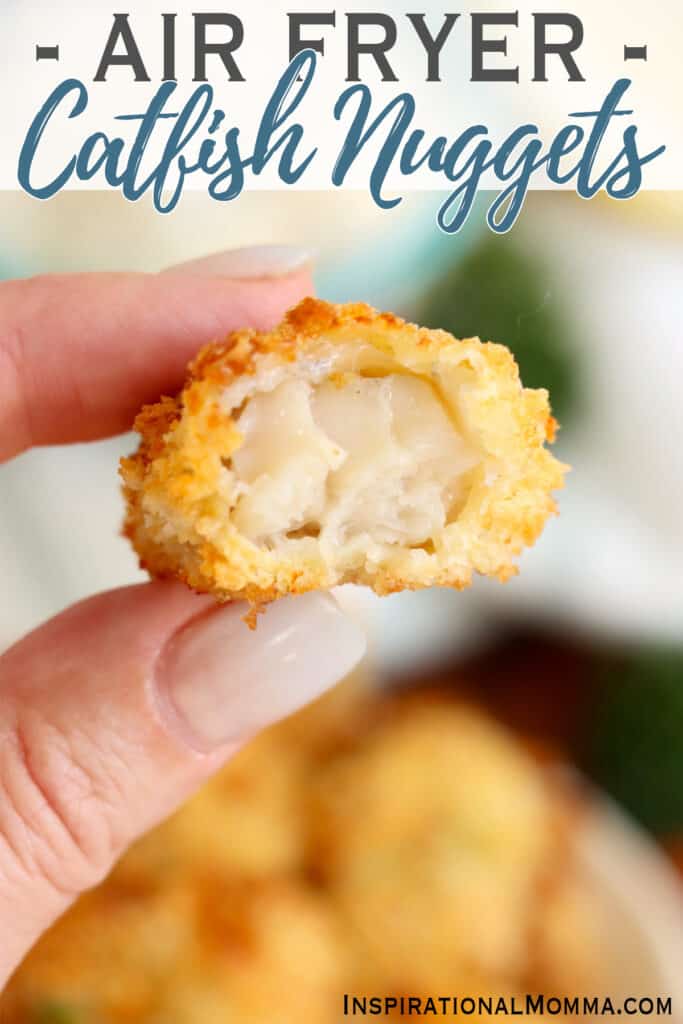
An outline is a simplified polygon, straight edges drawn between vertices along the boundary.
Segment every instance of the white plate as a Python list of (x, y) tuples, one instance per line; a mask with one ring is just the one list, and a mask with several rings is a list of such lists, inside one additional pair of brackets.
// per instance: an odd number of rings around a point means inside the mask
[(683, 886), (674, 868), (653, 842), (604, 797), (598, 797), (575, 836), (575, 848), (580, 876), (592, 902), (596, 916), (603, 922), (605, 939), (600, 967), (605, 991), (593, 993), (600, 996), (610, 991), (621, 997), (671, 996), (673, 1011), (670, 1021), (683, 1021)]

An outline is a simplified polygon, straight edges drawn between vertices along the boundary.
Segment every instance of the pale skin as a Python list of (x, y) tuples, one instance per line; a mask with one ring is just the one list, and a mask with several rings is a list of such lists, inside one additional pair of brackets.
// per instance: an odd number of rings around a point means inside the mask
[[(254, 634), (242, 626), (243, 607), (221, 607), (178, 584), (156, 582), (100, 595), (67, 610), (0, 656), (0, 989), (39, 937), (81, 893), (99, 882), (133, 840), (173, 811), (257, 731), (301, 706), (345, 675), (363, 655), (362, 634), (328, 600), (317, 595), (277, 603)], [(30, 447), (94, 440), (128, 430), (140, 405), (179, 390), (187, 363), (200, 345), (245, 325), (266, 329), (313, 288), (307, 268), (294, 257), (261, 256), (229, 254), (193, 270), (182, 268), (164, 275), (81, 275), (39, 278), (0, 284), (0, 460), (10, 460)], [(259, 260), (266, 263), (268, 276), (259, 275)]]

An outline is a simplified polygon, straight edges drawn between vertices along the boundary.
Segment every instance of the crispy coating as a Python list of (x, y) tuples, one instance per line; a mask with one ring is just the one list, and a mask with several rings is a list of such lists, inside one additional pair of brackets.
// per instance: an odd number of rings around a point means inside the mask
[[(198, 591), (213, 593), (220, 600), (244, 599), (257, 607), (282, 596), (351, 582), (369, 585), (380, 595), (429, 586), (467, 587), (475, 572), (505, 580), (517, 573), (516, 560), (524, 547), (533, 544), (556, 507), (552, 492), (562, 487), (565, 469), (545, 447), (554, 440), (557, 425), (550, 412), (547, 392), (523, 389), (514, 359), (507, 348), (475, 339), (460, 341), (442, 331), (422, 329), (362, 304), (337, 306), (309, 298), (288, 313), (283, 323), (273, 332), (235, 331), (225, 342), (204, 347), (192, 365), (182, 394), (142, 410), (134, 425), (141, 438), (138, 452), (121, 463), (127, 509), (125, 529), (143, 565), (153, 576), (180, 578)], [(392, 544), (347, 558), (335, 543), (333, 557), (306, 527), (279, 545), (250, 539), (236, 524), (234, 515), (240, 494), (233, 461), (243, 442), (239, 418), (256, 394), (273, 389), (273, 380), (321, 378), (321, 367), (329, 366), (322, 378), (344, 385), (349, 365), (361, 364), (360, 377), (374, 380), (390, 373), (428, 383), (446, 410), (453, 430), (476, 456), (462, 479), (463, 492), (442, 529), (420, 544)], [(271, 424), (274, 438), (279, 424)]]
[(45, 936), (4, 997), (1, 1011), (3, 1024), (196, 1024), (227, 1024), (232, 1021), (253, 1024), (297, 1024), (304, 1020), (316, 1024), (333, 1024), (346, 981), (345, 954), (333, 915), (318, 893), (298, 879), (232, 880), (219, 876), (187, 874), (156, 888), (151, 878), (149, 887), (127, 890), (113, 881), (85, 897)]
[[(343, 995), (511, 995), (515, 992), (573, 993), (601, 988), (588, 965), (601, 963), (601, 934), (593, 936), (591, 901), (574, 887), (569, 839), (575, 812), (568, 798), (521, 745), (479, 710), (439, 693), (390, 698), (363, 692), (357, 681), (299, 714), (295, 723), (281, 723), (246, 748), (179, 813), (139, 842), (98, 889), (82, 898), (37, 945), (0, 998), (2, 1024), (197, 1024), (340, 1024)], [(596, 988), (583, 987), (587, 976)]]
[(321, 769), (313, 787), (316, 856), (335, 905), (354, 935), (359, 969), (382, 979), (382, 990), (428, 993), (445, 991), (463, 970), (468, 978), (513, 980), (525, 977), (532, 963), (530, 938), (543, 878), (561, 843), (562, 821), (553, 804), (552, 792), (536, 764), (523, 748), (510, 744), (508, 736), (471, 707), (422, 696), (399, 703), (387, 721), (372, 729), (361, 745)]

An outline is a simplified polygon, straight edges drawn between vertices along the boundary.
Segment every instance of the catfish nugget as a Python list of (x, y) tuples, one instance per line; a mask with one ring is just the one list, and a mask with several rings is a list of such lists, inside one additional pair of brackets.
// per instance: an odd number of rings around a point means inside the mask
[(337, 306), (309, 298), (289, 312), (281, 326), (267, 334), (245, 329), (203, 349), (192, 364), (183, 392), (142, 410), (134, 426), (142, 438), (137, 454), (123, 460), (121, 470), (127, 504), (126, 530), (144, 566), (153, 576), (181, 578), (197, 591), (211, 592), (220, 600), (244, 599), (257, 607), (285, 595), (348, 583), (364, 584), (381, 594), (433, 586), (467, 587), (475, 573), (507, 579), (516, 573), (516, 559), (524, 547), (533, 544), (556, 507), (552, 492), (562, 486), (565, 467), (547, 450), (556, 430), (546, 391), (523, 389), (514, 359), (506, 347), (420, 328), (361, 304)]

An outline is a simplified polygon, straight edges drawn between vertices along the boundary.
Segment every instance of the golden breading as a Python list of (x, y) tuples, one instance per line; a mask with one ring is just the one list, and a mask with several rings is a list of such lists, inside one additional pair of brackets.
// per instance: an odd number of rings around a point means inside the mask
[(603, 936), (592, 928), (594, 913), (585, 891), (575, 892), (569, 834), (576, 817), (563, 792), (511, 736), (478, 710), (442, 694), (392, 698), (363, 692), (356, 680), (340, 694), (330, 695), (250, 745), (174, 817), (138, 843), (99, 889), (85, 896), (36, 946), (0, 998), (1, 1024), (340, 1024), (344, 995), (511, 995), (515, 992), (571, 993), (600, 990), (600, 979), (585, 973), (584, 964), (601, 964)]
[(511, 743), (506, 733), (469, 706), (422, 699), (407, 702), (345, 757), (336, 759), (318, 774), (313, 815), (324, 881), (354, 937), (359, 969), (380, 980), (379, 989), (429, 995), (454, 988), (463, 992), (460, 977), (515, 981), (530, 969), (532, 926), (538, 912), (539, 890), (560, 844), (559, 820), (552, 792), (531, 756)]
[(336, 1019), (341, 993), (348, 982), (345, 951), (333, 915), (322, 897), (306, 884), (292, 879), (232, 882), (216, 876), (189, 876), (156, 890), (128, 890), (111, 882), (85, 897), (42, 940), (8, 988), (2, 1002), (2, 1024), (216, 1024), (301, 1024), (331, 1024)]
[(300, 863), (305, 836), (301, 792), (308, 765), (305, 751), (290, 743), (280, 730), (269, 730), (252, 741), (231, 760), (229, 767), (200, 792), (177, 813), (136, 844), (115, 871), (115, 879), (125, 885), (136, 885), (138, 879), (155, 879), (161, 884), (185, 871), (256, 880), (287, 873)]
[(242, 330), (200, 352), (181, 395), (144, 409), (135, 423), (142, 440), (137, 454), (121, 462), (127, 508), (125, 529), (146, 569), (155, 576), (179, 577), (199, 591), (214, 593), (220, 600), (245, 599), (257, 606), (285, 595), (352, 582), (368, 585), (380, 594), (429, 586), (467, 587), (475, 572), (506, 580), (516, 572), (516, 556), (536, 539), (556, 507), (551, 493), (562, 486), (565, 468), (544, 447), (556, 434), (546, 392), (523, 389), (514, 359), (506, 348), (474, 339), (459, 341), (444, 332), (422, 329), (363, 305), (335, 306), (309, 298), (289, 313), (281, 326), (270, 334)]

